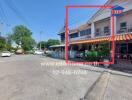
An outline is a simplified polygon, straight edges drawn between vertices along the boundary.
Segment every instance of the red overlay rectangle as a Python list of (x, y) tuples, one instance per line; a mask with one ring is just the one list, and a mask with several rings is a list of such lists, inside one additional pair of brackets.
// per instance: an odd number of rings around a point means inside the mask
[(111, 24), (112, 27), (111, 28), (112, 32), (111, 30), (112, 34), (112, 39), (111, 37), (112, 41), (112, 54), (111, 52), (112, 61), (110, 62), (83, 62), (69, 61), (68, 58), (68, 51), (69, 53), (68, 48), (69, 43), (68, 39), (69, 35), (68, 37), (69, 32), (68, 23), (68, 17), (69, 15), (68, 10), (72, 8), (72, 9), (75, 8), (73, 9), (78, 8), (86, 8), (84, 9), (93, 8), (99, 8), (110, 9), (114, 6), (108, 5), (67, 5), (66, 8), (66, 21), (65, 25), (66, 23), (65, 27), (66, 25), (65, 41), (65, 60), (67, 64), (114, 64), (115, 49), (115, 43), (114, 39), (115, 35), (115, 31), (114, 26), (115, 28), (114, 20), (115, 22), (114, 17), (115, 16), (111, 16), (112, 21), (111, 19), (112, 26)]

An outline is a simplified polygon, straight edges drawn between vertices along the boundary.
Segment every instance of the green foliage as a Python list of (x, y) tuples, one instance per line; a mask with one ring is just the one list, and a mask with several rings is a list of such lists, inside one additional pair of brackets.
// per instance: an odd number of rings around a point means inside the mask
[(104, 58), (108, 58), (109, 54), (110, 56), (110, 51), (109, 44), (107, 43), (103, 43), (105, 44), (100, 44), (98, 48), (100, 55)]
[(60, 41), (55, 39), (50, 39), (47, 41), (47, 45), (48, 47), (54, 45), (59, 45), (60, 43)]
[(11, 45), (13, 41), (12, 40), (12, 34), (10, 33), (8, 33), (6, 38), (6, 42), (10, 45)]
[(38, 43), (37, 46), (39, 49), (41, 44), (41, 49), (44, 49), (48, 47), (47, 44), (47, 42), (46, 41), (42, 41)]
[(13, 40), (17, 45), (22, 47), (22, 49), (26, 50), (24, 51), (32, 50), (35, 45), (36, 44), (34, 39), (32, 37), (32, 32), (26, 27), (22, 25), (20, 25), (16, 26), (13, 30), (13, 35), (12, 33), (11, 37)]
[(21, 46), (23, 49), (23, 50), (28, 51), (33, 49), (35, 44), (36, 44), (35, 40), (33, 39), (31, 38), (33, 37), (23, 37), (23, 40)]
[(8, 39), (6, 39), (2, 37), (0, 37), (0, 51), (6, 50), (11, 51), (12, 48), (10, 43), (8, 43)]
[(10, 44), (6, 43), (5, 48), (7, 51), (11, 51), (12, 50), (12, 46)]
[(59, 45), (60, 43), (60, 41), (55, 39), (50, 39), (47, 41), (42, 41), (38, 43), (37, 45), (38, 49), (40, 47), (40, 43), (41, 43), (41, 49), (49, 48), (50, 46), (55, 45)]
[(86, 60), (91, 61), (98, 61), (100, 57), (100, 56), (99, 52), (95, 49), (93, 49), (85, 54), (86, 56)]
[(98, 61), (103, 58), (104, 59), (105, 58), (109, 58), (110, 53), (109, 44), (107, 43), (103, 44), (101, 44), (97, 47), (99, 48), (95, 48), (85, 54), (86, 58), (86, 60), (91, 61)]
[(0, 51), (4, 50), (6, 45), (6, 39), (2, 37), (0, 37)]

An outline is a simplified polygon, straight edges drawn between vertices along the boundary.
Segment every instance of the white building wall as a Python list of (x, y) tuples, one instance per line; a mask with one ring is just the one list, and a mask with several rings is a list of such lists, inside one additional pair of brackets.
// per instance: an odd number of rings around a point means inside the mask
[(132, 9), (132, 0), (110, 0), (113, 1), (109, 4), (112, 5), (117, 5), (121, 6), (125, 8), (124, 11), (128, 11), (128, 10)]
[(104, 27), (109, 26), (110, 28), (110, 19), (105, 20), (107, 19), (100, 21), (96, 23), (95, 24), (95, 30), (98, 28), (102, 31), (100, 32), (104, 31)]
[(132, 11), (130, 11), (126, 13), (122, 16), (118, 17), (117, 18), (117, 23), (116, 21), (117, 31), (120, 30), (120, 23), (125, 22), (127, 22), (127, 27), (130, 28), (131, 27), (132, 29)]
[[(103, 8), (104, 9), (101, 9), (91, 18), (89, 22), (92, 22), (90, 23), (94, 22), (107, 18), (111, 16), (111, 9), (107, 9)], [(105, 5), (110, 5), (114, 6), (117, 5), (121, 6), (125, 8), (124, 12), (127, 11), (131, 10), (132, 8), (132, 0), (108, 0), (111, 2)]]
[[(110, 19), (111, 15), (111, 9), (100, 9), (89, 21), (90, 24), (91, 22), (91, 37), (94, 38), (95, 32), (96, 29), (98, 28), (102, 29), (100, 30), (103, 31), (105, 26), (109, 26), (111, 30), (111, 17)], [(132, 10), (132, 4), (132, 0), (109, 0), (106, 5), (114, 5), (112, 6), (118, 5), (123, 7), (125, 8), (124, 12), (127, 14), (124, 14), (124, 16), (118, 17), (116, 18), (115, 23), (115, 35), (117, 32), (120, 28), (120, 23), (123, 22), (127, 22), (128, 27), (129, 26), (132, 26), (132, 11), (131, 12), (128, 10)], [(83, 30), (83, 28), (79, 28), (77, 29)], [(108, 19), (109, 17), (109, 20), (106, 20), (106, 18)], [(129, 13), (128, 13), (125, 12), (129, 11)], [(89, 27), (88, 25), (87, 28)]]

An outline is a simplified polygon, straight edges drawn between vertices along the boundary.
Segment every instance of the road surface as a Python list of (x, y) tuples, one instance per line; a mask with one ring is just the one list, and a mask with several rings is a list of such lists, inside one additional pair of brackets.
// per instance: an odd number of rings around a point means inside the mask
[[(4, 58), (0, 58), (0, 96), (1, 100), (82, 100), (91, 100), (104, 100), (131, 100), (132, 96), (131, 94), (132, 92), (132, 78), (130, 75), (129, 77), (124, 75), (110, 74), (112, 73), (105, 72), (101, 69), (102, 70), (94, 70), (84, 69), (83, 70), (82, 65), (75, 65), (73, 66), (69, 65), (65, 65), (64, 61), (50, 58), (32, 55), (13, 55), (15, 56)], [(90, 66), (86, 65), (86, 67), (93, 68)]]

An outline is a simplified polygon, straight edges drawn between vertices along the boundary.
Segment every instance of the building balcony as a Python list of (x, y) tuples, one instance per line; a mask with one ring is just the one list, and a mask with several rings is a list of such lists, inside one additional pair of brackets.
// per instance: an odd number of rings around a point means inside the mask
[(125, 27), (119, 28), (121, 29), (117, 31), (117, 34), (121, 34), (128, 33), (132, 33), (132, 26), (129, 26)]
[(111, 32), (109, 31), (104, 31), (106, 32), (103, 31), (101, 32), (95, 32), (95, 37), (98, 37), (107, 36), (111, 35)]
[(69, 38), (69, 42), (81, 40), (86, 40), (91, 38), (91, 34), (88, 35), (82, 36), (81, 36), (73, 38)]

